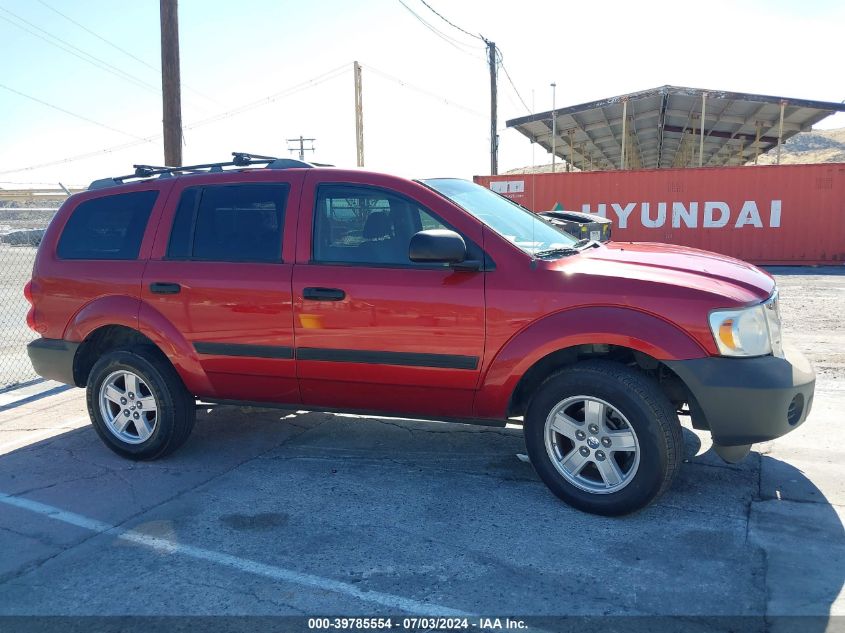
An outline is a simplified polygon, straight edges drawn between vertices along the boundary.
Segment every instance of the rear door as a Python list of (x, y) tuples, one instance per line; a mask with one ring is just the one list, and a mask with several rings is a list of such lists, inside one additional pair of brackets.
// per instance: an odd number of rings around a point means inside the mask
[(274, 172), (272, 181), (263, 173), (234, 174), (227, 183), (226, 179), (180, 178), (171, 192), (169, 208), (162, 219), (153, 254), (144, 274), (142, 299), (165, 316), (190, 341), (212, 385), (213, 393), (198, 395), (223, 399), (296, 403), (300, 400), (293, 356), (291, 281), (297, 211), (301, 187), (302, 174)]
[(451, 228), (461, 232), (476, 257), (480, 257), (481, 227), (468, 221), (458, 228), (442, 216), (448, 205), (432, 192), (425, 201), (387, 186), (367, 184), (372, 175), (339, 182), (320, 182), (320, 174), (307, 175), (299, 230), (298, 255), (293, 284), (298, 373), (304, 403), (321, 407), (364, 410), (383, 413), (470, 416), (484, 345), (484, 271), (456, 271), (445, 265), (419, 265), (407, 259), (410, 236), (422, 229)]

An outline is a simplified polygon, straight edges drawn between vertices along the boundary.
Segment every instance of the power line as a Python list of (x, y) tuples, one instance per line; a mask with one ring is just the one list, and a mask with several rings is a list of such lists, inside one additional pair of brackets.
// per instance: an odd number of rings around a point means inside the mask
[(485, 115), (473, 109), (454, 102), (443, 96), (419, 87), (404, 80), (377, 69), (370, 65), (365, 65), (369, 70), (377, 75), (410, 89), (426, 95), (450, 106), (464, 111), (477, 117), (486, 118)]
[[(466, 35), (483, 42), (486, 49), (486, 62), (489, 68), (490, 80), (490, 153), (491, 161), (490, 174), (496, 175), (498, 170), (498, 149), (499, 139), (497, 131), (498, 103), (497, 89), (498, 79), (498, 66), (497, 53), (502, 57), (494, 42), (480, 34), (476, 35), (459, 26), (445, 17), (424, 0), (420, 0), (425, 7), (450, 26)], [(432, 27), (406, 5), (403, 0), (399, 0), (418, 20), (443, 37), (447, 37)]]
[(503, 62), (503, 55), (500, 49), (497, 48), (499, 59), (499, 65), (504, 72), (507, 79), (520, 101), (530, 115), (533, 111), (528, 106), (524, 99), (523, 99)]
[(441, 39), (463, 54), (478, 58), (477, 56), (471, 53), (466, 49), (475, 50), (463, 43), (449, 36), (441, 31), (425, 20), (405, 3), (403, 0), (398, 0), (398, 2), (422, 24), (429, 30)]
[(97, 67), (134, 84), (160, 94), (158, 88), (84, 51), (60, 38), (53, 35), (1, 6), (0, 11), (8, 14), (46, 35), (41, 35), (1, 15), (0, 18), (20, 29)]
[(35, 102), (86, 122), (114, 132), (140, 140), (145, 140), (134, 134), (118, 129), (97, 121), (55, 105), (38, 98), (19, 91), (4, 84), (0, 83), (0, 87), (8, 91)]
[(190, 129), (225, 119), (273, 102), (279, 99), (288, 97), (305, 90), (341, 76), (350, 70), (349, 63), (283, 90), (225, 112), (221, 113), (186, 126), (185, 129)]
[[(216, 122), (271, 103), (279, 99), (286, 98), (310, 88), (341, 76), (350, 70), (349, 63), (310, 79), (268, 96), (241, 106), (185, 126), (184, 130), (189, 130)], [(0, 171), (0, 175), (29, 171), (63, 164), (67, 164), (106, 154), (120, 151), (162, 138), (163, 134), (159, 133), (137, 140), (69, 157), (22, 168)]]
[(445, 22), (454, 28), (470, 36), (485, 42), (486, 44), (486, 40), (483, 36), (474, 34), (464, 29), (447, 19), (424, 0), (420, 0), (426, 7)]
[[(160, 74), (160, 68), (153, 65), (144, 60), (87, 27), (49, 4), (43, 0), (38, 0), (39, 3), (91, 35), (157, 73)], [(214, 99), (192, 88), (186, 84), (182, 84), (189, 90), (195, 94), (215, 103), (219, 103)]]
[[(487, 43), (489, 41), (480, 34), (474, 34), (451, 21), (435, 9), (425, 0), (420, 0), (421, 3), (426, 6), (429, 10), (446, 23), (456, 29), (469, 36)], [(531, 110), (527, 105), (518, 90), (503, 62), (503, 55), (500, 48), (496, 47), (499, 65), (504, 72), (508, 80), (520, 101), (530, 114)]]
[(160, 68), (156, 67), (102, 36), (62, 12), (42, 0), (37, 1), (51, 11), (57, 14), (93, 36), (138, 62), (156, 72), (160, 72)]

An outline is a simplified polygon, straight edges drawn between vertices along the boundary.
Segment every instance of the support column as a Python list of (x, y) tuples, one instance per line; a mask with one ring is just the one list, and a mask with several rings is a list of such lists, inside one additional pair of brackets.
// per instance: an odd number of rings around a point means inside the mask
[(779, 127), (778, 140), (777, 151), (776, 164), (779, 165), (780, 163), (783, 132), (784, 120), (784, 113), (787, 102), (786, 100), (781, 100), (780, 105), (780, 116)]
[(556, 172), (556, 138), (557, 134), (556, 125), (556, 106), (555, 102), (556, 96), (556, 83), (554, 82), (549, 85), (552, 87), (553, 97), (552, 120), (552, 137), (551, 141), (552, 153), (552, 172)]
[(707, 93), (703, 91), (702, 96), (701, 112), (700, 127), (700, 132), (699, 155), (698, 166), (701, 167), (703, 166), (704, 132), (705, 119), (706, 105), (706, 101)]
[(622, 128), (622, 144), (620, 162), (620, 169), (625, 171), (626, 151), (626, 143), (627, 121), (627, 97), (623, 101)]

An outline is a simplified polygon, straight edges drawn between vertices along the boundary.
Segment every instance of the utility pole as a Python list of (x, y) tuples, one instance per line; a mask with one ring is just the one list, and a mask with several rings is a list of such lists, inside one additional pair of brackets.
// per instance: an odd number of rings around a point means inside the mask
[(180, 66), (179, 53), (178, 16), (177, 0), (160, 0), (161, 58), (163, 109), (163, 124), (164, 158), (165, 166), (182, 167), (182, 133), (181, 110)]
[(553, 104), (552, 113), (552, 141), (551, 145), (552, 149), (552, 172), (556, 172), (556, 138), (557, 134), (556, 125), (556, 83), (554, 82), (549, 85), (552, 87)]
[(496, 46), (494, 42), (484, 39), (488, 50), (488, 59), (490, 74), (491, 96), (491, 117), (490, 140), (491, 166), (491, 175), (496, 175), (498, 172), (498, 163), (497, 156), (498, 146), (497, 123), (497, 81)]
[(354, 73), (355, 99), (356, 144), (357, 164), (358, 167), (364, 167), (364, 150), (363, 127), (362, 79), (361, 65), (355, 60), (353, 67)]
[[(289, 143), (299, 144), (298, 150), (296, 146), (287, 148), (291, 152), (297, 152), (300, 160), (305, 161), (305, 151), (315, 151), (314, 144), (315, 138), (305, 138), (301, 135), (300, 137), (291, 139), (285, 139)], [(311, 142), (311, 147), (305, 147), (306, 142)]]

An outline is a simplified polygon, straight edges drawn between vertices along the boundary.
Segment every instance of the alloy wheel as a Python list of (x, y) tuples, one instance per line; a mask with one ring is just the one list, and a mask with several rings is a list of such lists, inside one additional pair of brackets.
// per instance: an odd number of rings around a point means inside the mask
[(548, 454), (557, 471), (571, 484), (584, 491), (596, 494), (609, 494), (619, 491), (630, 483), (636, 474), (640, 460), (640, 446), (635, 431), (623, 414), (608, 402), (592, 396), (580, 395), (567, 398), (552, 408), (545, 423), (545, 443)]

